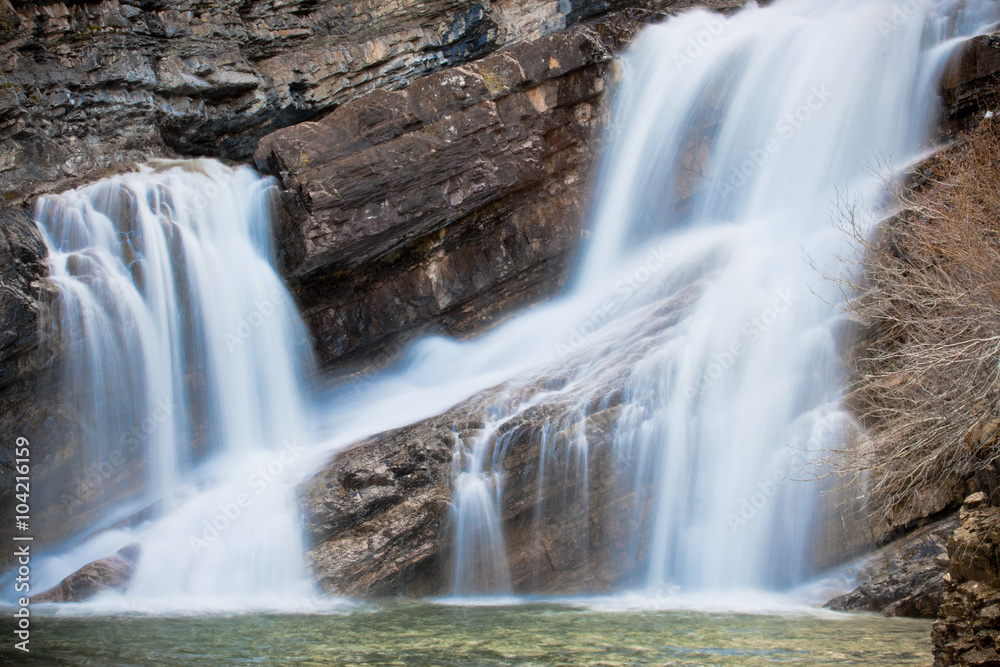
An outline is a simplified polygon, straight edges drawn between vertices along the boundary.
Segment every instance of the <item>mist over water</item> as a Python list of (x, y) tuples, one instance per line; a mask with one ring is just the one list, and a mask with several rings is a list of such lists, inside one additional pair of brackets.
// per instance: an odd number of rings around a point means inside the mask
[[(841, 408), (840, 293), (822, 276), (834, 273), (850, 239), (835, 226), (839, 193), (873, 205), (860, 212), (876, 220), (881, 187), (869, 168), (883, 159), (904, 167), (929, 147), (938, 111), (936, 83), (961, 40), (991, 27), (1000, 15), (992, 0), (894, 3), (889, 0), (787, 0), (724, 17), (698, 9), (645, 29), (623, 58), (599, 165), (587, 244), (570, 292), (469, 342), (430, 337), (414, 346), (400, 364), (361, 387), (313, 395), (305, 384), (313, 368), (303, 325), (271, 263), (271, 181), (209, 161), (161, 164), (41, 201), (35, 216), (46, 237), (59, 296), (55, 332), (67, 353), (62, 386), (80, 415), (89, 461), (101, 461), (123, 433), (143, 432), (130, 456), (142, 462), (142, 480), (122, 479), (128, 501), (157, 505), (149, 521), (78, 544), (42, 563), (52, 585), (80, 566), (135, 541), (142, 549), (129, 593), (101, 604), (194, 607), (295, 604), (310, 595), (294, 487), (336, 451), (360, 438), (435, 415), (485, 388), (505, 384), (487, 410), (488, 422), (476, 440), (456, 444), (453, 593), (460, 596), (512, 593), (499, 510), (503, 492), (503, 423), (542, 403), (559, 405), (557, 421), (539, 430), (543, 474), (571, 476), (574, 497), (565, 506), (567, 526), (589, 513), (586, 421), (614, 385), (625, 397), (613, 429), (615, 493), (635, 503), (608, 520), (634, 527), (617, 555), (625, 565), (619, 588), (656, 596), (669, 589), (696, 595), (738, 590), (788, 590), (815, 575), (812, 545), (821, 486), (809, 480), (817, 453), (838, 446), (848, 417)], [(121, 513), (121, 488), (86, 497), (108, 517)]]

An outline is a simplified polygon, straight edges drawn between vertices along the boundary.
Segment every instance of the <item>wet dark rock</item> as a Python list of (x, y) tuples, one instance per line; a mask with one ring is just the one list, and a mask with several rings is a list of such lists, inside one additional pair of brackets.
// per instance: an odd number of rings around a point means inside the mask
[(32, 602), (82, 602), (102, 592), (111, 590), (125, 592), (133, 573), (138, 553), (138, 546), (132, 545), (121, 550), (112, 556), (90, 563), (66, 578), (56, 587), (38, 595), (31, 596)]
[(886, 616), (936, 618), (944, 592), (949, 563), (947, 551), (948, 540), (959, 524), (957, 516), (952, 516), (906, 536), (887, 546), (873, 556), (862, 566), (857, 575), (858, 586), (853, 591), (833, 599), (823, 606), (838, 611), (859, 611), (880, 612)]
[(443, 590), (442, 550), (440, 542), (443, 525), (449, 513), (454, 435), (442, 420), (430, 420), (411, 427), (388, 432), (365, 441), (334, 457), (326, 469), (303, 486), (301, 494), (311, 546), (309, 554), (310, 565), (320, 586), (329, 593), (357, 596), (390, 596), (405, 592), (412, 595), (432, 594)]
[(944, 75), (941, 88), (946, 118), (945, 129), (956, 129), (967, 125), (974, 120), (977, 113), (985, 109), (997, 110), (998, 94), (1000, 79), (1000, 32), (972, 38), (966, 47), (950, 64)]
[(40, 283), (47, 273), (45, 262), (46, 250), (38, 229), (28, 215), (19, 208), (0, 208), (0, 388), (8, 385), (22, 375), (29, 358), (28, 353), (37, 347), (39, 340), (38, 330)]
[[(27, 214), (19, 208), (0, 208), (0, 432), (4, 433), (0, 446), (0, 500), (6, 508), (14, 507), (14, 451), (18, 437), (33, 438), (34, 434), (43, 431), (49, 415), (39, 401), (37, 395), (40, 301), (43, 280), (47, 273), (44, 245), (37, 229)], [(12, 535), (13, 511), (0, 512), (0, 530)], [(0, 566), (10, 561), (10, 554), (0, 555)]]
[[(310, 541), (309, 560), (313, 574), (326, 592), (371, 597), (440, 595), (449, 592), (454, 564), (450, 559), (455, 537), (451, 503), (457, 460), (461, 463), (472, 443), (484, 436), (484, 426), (498, 403), (527, 401), (529, 396), (563, 386), (566, 380), (557, 375), (520, 384), (512, 383), (487, 390), (440, 415), (362, 441), (335, 455), (322, 471), (302, 485), (300, 495)], [(614, 450), (614, 426), (622, 406), (624, 373), (613, 363), (593, 380), (600, 389), (587, 394), (589, 406), (582, 413), (577, 396), (555, 394), (523, 410), (516, 410), (487, 437), (485, 460), (499, 459), (503, 490), (499, 511), (513, 592), (566, 594), (606, 592), (641, 566), (621, 550), (635, 530), (645, 535), (645, 528), (630, 521), (634, 510), (647, 522), (654, 498), (648, 485), (629, 489), (639, 452)], [(661, 320), (651, 322), (630, 353), (637, 354), (676, 323), (688, 301), (679, 299), (665, 307)]]

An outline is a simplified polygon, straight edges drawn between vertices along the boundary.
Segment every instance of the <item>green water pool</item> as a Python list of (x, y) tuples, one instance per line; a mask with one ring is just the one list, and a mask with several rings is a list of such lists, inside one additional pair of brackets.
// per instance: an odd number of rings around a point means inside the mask
[(545, 603), (504, 606), (459, 606), (403, 601), (358, 607), (336, 614), (247, 614), (188, 616), (104, 615), (87, 616), (37, 615), (32, 618), (30, 656), (13, 650), (13, 620), (8, 613), (0, 620), (6, 640), (0, 651), (0, 663), (34, 665), (185, 665), (219, 667), (233, 665), (390, 665), (432, 667), (492, 665), (531, 666), (724, 665), (930, 665), (930, 621), (908, 619), (804, 613), (770, 615), (671, 611), (603, 611), (592, 608)]

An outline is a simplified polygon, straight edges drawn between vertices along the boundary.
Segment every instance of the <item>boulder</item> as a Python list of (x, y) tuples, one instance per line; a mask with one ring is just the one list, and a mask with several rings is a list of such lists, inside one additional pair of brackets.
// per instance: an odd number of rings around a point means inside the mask
[(124, 592), (127, 588), (134, 570), (135, 562), (138, 555), (138, 548), (134, 545), (123, 549), (114, 555), (88, 564), (66, 578), (57, 586), (39, 595), (31, 596), (32, 602), (82, 602), (104, 591), (112, 590)]
[(307, 557), (319, 586), (328, 593), (363, 597), (390, 596), (402, 593), (421, 595), (437, 593), (443, 589), (445, 572), (442, 566), (442, 527), (448, 515), (451, 495), (453, 434), (441, 419), (432, 419), (414, 426), (385, 433), (357, 444), (347, 451), (336, 455), (324, 470), (304, 484), (300, 493), (311, 547)]

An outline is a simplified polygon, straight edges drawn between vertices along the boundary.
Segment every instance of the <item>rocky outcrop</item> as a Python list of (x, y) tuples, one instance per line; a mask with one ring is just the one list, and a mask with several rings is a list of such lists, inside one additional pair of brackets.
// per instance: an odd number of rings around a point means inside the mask
[[(45, 247), (37, 229), (27, 214), (16, 208), (0, 208), (0, 430), (4, 435), (0, 445), (0, 501), (8, 508), (13, 506), (14, 478), (14, 450), (17, 436), (32, 436), (43, 427), (47, 416), (38, 404), (36, 392), (39, 336), (40, 296), (42, 281), (47, 272), (44, 260)], [(4, 510), (0, 515), (0, 531), (11, 535), (12, 513)], [(9, 561), (9, 555), (0, 558), (0, 566)]]
[[(452, 573), (454, 457), (466, 455), (459, 443), (472, 442), (481, 432), (489, 397), (501, 390), (492, 390), (440, 416), (366, 440), (335, 456), (323, 471), (303, 485), (301, 494), (311, 545), (308, 557), (314, 576), (327, 593), (366, 597), (442, 595), (450, 591)], [(613, 405), (584, 418), (582, 427), (567, 418), (566, 406), (543, 404), (516, 416), (495, 433), (491, 446), (504, 448), (502, 468), (504, 491), (499, 509), (512, 585), (514, 592), (567, 594), (608, 591), (633, 565), (614, 550), (626, 540), (631, 526), (615, 519), (635, 506), (635, 495), (616, 493), (611, 441), (617, 406)], [(572, 458), (572, 439), (582, 434), (587, 443), (586, 470), (566, 466), (566, 474), (548, 474), (539, 480), (543, 459), (558, 469)], [(551, 423), (563, 424), (554, 434), (543, 434)]]
[[(596, 116), (593, 103), (605, 91), (602, 64), (610, 60), (614, 50), (589, 26), (518, 45), (468, 65), (428, 76), (399, 91), (380, 91), (343, 106), (320, 120), (279, 131), (262, 139), (255, 157), (257, 165), (278, 174), (292, 198), (293, 225), (283, 235), (286, 265), (294, 278), (324, 271), (346, 270), (376, 259), (412, 240), (448, 226), (489, 203), (555, 175), (576, 158)], [(622, 34), (631, 35), (625, 18)]]
[[(614, 427), (625, 401), (624, 386), (628, 362), (668, 336), (691, 302), (692, 289), (664, 305), (630, 341), (623, 341), (613, 361), (592, 367), (586, 379), (551, 367), (537, 378), (518, 380), (486, 390), (438, 416), (365, 440), (337, 453), (321, 472), (301, 486), (300, 497), (310, 536), (309, 560), (315, 577), (329, 593), (371, 596), (443, 594), (450, 591), (456, 526), (452, 503), (456, 470), (464, 470), (473, 447), (483, 446), (482, 460), (496, 462), (489, 470), (503, 484), (497, 509), (512, 590), (517, 593), (572, 594), (606, 592), (643, 565), (622, 549), (633, 537), (645, 535), (654, 497), (649, 483), (635, 483), (638, 448), (614, 449)], [(573, 376), (572, 390), (560, 391)]]
[(0, 208), (0, 388), (8, 386), (28, 370), (25, 366), (29, 358), (26, 353), (33, 351), (39, 343), (40, 282), (47, 274), (45, 263), (46, 250), (38, 229), (27, 214), (16, 208)]
[(125, 591), (132, 576), (138, 552), (137, 546), (124, 548), (112, 556), (90, 563), (64, 579), (58, 586), (43, 593), (31, 597), (32, 602), (81, 602), (105, 591)]
[(642, 24), (626, 15), (617, 16), (505, 49), (469, 65), (426, 76), (400, 91), (373, 93), (344, 105), (319, 121), (300, 124), (263, 138), (255, 156), (259, 168), (280, 176), (286, 192), (286, 213), (281, 234), (284, 262), (325, 362), (390, 346), (430, 325), (459, 334), (482, 327), (500, 313), (558, 287), (566, 274), (567, 256), (579, 245), (593, 144), (613, 55)]
[(252, 154), (258, 138), (273, 130), (305, 120), (374, 90), (399, 88), (432, 71), (470, 61), (518, 40), (534, 39), (611, 10), (641, 4), (630, 0), (513, 0), (397, 0), (362, 4), (345, 0), (224, 0), (220, 2), (140, 0), (105, 0), (101, 2), (36, 2), (0, 0), (0, 194), (9, 202), (20, 202), (39, 192), (63, 189), (154, 156), (198, 154), (245, 160)]
[(1000, 507), (988, 504), (986, 493), (976, 492), (966, 499), (960, 512), (961, 524), (948, 541), (948, 552), (950, 560), (946, 592), (932, 634), (936, 666), (953, 665), (991, 666), (1000, 664)]
[(825, 607), (838, 611), (859, 611), (880, 612), (886, 616), (936, 618), (944, 592), (949, 562), (947, 551), (948, 539), (959, 525), (957, 517), (952, 516), (911, 534), (889, 545), (874, 555), (861, 567), (856, 576), (857, 588), (828, 602)]
[(976, 112), (985, 109), (994, 109), (998, 99), (998, 83), (1000, 83), (1000, 32), (973, 38), (954, 61), (949, 66), (944, 75), (941, 87), (946, 116), (945, 129), (951, 130), (968, 126)]
[(303, 486), (301, 493), (308, 533), (312, 546), (308, 555), (311, 567), (320, 586), (329, 593), (366, 597), (398, 594), (427, 595), (443, 591), (445, 571), (442, 562), (441, 533), (450, 508), (454, 435), (449, 424), (440, 418), (376, 436), (335, 457), (326, 469)]

